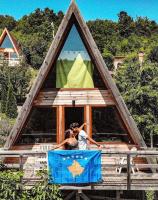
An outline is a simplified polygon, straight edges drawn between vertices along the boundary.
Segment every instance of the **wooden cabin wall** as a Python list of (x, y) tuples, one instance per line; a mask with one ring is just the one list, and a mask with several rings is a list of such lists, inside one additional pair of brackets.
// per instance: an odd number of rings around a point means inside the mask
[(115, 105), (115, 103), (109, 91), (107, 90), (91, 89), (93, 90), (86, 89), (74, 90), (76, 89), (68, 90), (62, 90), (62, 89), (58, 91), (47, 90), (45, 91), (41, 91), (34, 102), (34, 105), (37, 106), (49, 106), (68, 105), (72, 105), (72, 100), (75, 100), (75, 105)]

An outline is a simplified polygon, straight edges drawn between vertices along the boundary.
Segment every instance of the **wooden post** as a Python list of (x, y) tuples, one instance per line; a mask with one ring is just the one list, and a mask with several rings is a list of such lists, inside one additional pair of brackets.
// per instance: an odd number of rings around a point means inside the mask
[(85, 115), (86, 120), (85, 118), (87, 124), (86, 129), (88, 135), (91, 136), (91, 125), (92, 127), (91, 118), (91, 107), (88, 105), (86, 105), (85, 109), (86, 117)]
[(130, 155), (128, 152), (127, 157), (127, 190), (130, 190), (131, 188), (131, 166), (130, 159)]
[(70, 193), (63, 199), (66, 200), (71, 200), (73, 196), (74, 196), (76, 192), (74, 191)]
[(120, 200), (120, 191), (118, 189), (116, 192), (116, 200)]
[(19, 159), (19, 168), (21, 172), (23, 169), (23, 156), (24, 155), (20, 154)]
[(153, 133), (151, 131), (150, 136), (151, 144), (151, 148), (153, 148)]
[(65, 127), (64, 112), (64, 107), (63, 106), (59, 106), (58, 111), (58, 132), (57, 143), (61, 143), (63, 141), (64, 137), (64, 134), (63, 136)]
[[(86, 114), (85, 119), (87, 124), (86, 127), (86, 131), (88, 135), (88, 136), (92, 137), (92, 127), (91, 112), (91, 106), (87, 105), (85, 107), (85, 116)], [(88, 144), (90, 147), (90, 143), (88, 140)]]
[(76, 200), (80, 200), (80, 194), (77, 190), (76, 195)]
[[(19, 167), (21, 173), (23, 170), (23, 154), (20, 154), (19, 159)], [(19, 185), (20, 190), (22, 190), (22, 186), (23, 186), (22, 182), (23, 178), (23, 175), (20, 175), (20, 187)]]
[(83, 200), (90, 200), (90, 198), (89, 198), (83, 193), (81, 193), (80, 196), (81, 196)]

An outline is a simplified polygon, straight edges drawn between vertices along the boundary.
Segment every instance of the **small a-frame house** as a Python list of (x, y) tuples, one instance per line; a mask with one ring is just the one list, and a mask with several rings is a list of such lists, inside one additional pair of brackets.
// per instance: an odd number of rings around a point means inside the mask
[(141, 135), (119, 92), (97, 47), (88, 28), (79, 11), (77, 6), (73, 0), (63, 20), (51, 45), (44, 61), (41, 67), (36, 80), (18, 116), (16, 123), (7, 139), (5, 146), (6, 149), (30, 149), (37, 145), (54, 144), (61, 142), (64, 138), (64, 131), (69, 128), (70, 123), (75, 122), (84, 123), (82, 122), (87, 122), (86, 131), (93, 139), (103, 144), (113, 145), (117, 147), (123, 145), (123, 147), (132, 145), (140, 147), (145, 145)]
[(16, 40), (11, 34), (6, 27), (3, 31), (1, 36), (0, 37), (0, 61), (7, 61), (9, 66), (14, 66), (18, 64), (19, 64), (20, 58), (20, 49), (18, 44)]

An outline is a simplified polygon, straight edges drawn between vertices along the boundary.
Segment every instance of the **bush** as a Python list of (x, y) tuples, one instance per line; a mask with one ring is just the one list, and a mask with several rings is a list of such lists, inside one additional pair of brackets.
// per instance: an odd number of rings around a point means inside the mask
[(15, 122), (15, 119), (10, 119), (4, 114), (0, 114), (0, 146), (3, 146), (6, 140), (6, 139), (10, 132)]
[(4, 171), (0, 171), (0, 199), (3, 200), (29, 200), (62, 200), (61, 195), (59, 189), (59, 187), (55, 185), (50, 185), (48, 182), (48, 177), (46, 173), (44, 172), (40, 173), (41, 181), (35, 185), (30, 189), (27, 189), (22, 186), (21, 182), (21, 178), (23, 175), (23, 173), (19, 171), (9, 170), (2, 170)]

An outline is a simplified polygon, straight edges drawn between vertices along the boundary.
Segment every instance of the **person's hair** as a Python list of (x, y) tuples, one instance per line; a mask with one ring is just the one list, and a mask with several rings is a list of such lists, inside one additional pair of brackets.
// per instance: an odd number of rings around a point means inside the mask
[(70, 129), (73, 130), (75, 128), (79, 128), (79, 123), (75, 122), (71, 124), (70, 125)]
[(67, 129), (65, 132), (65, 139), (70, 138), (71, 129)]
[[(71, 129), (67, 129), (65, 132), (65, 139), (70, 138)], [(65, 150), (68, 150), (68, 144), (65, 144), (64, 146)]]

